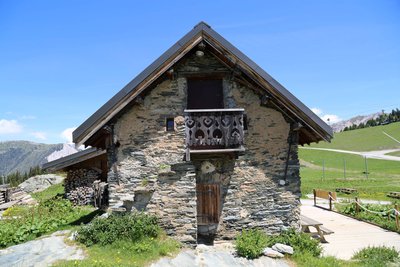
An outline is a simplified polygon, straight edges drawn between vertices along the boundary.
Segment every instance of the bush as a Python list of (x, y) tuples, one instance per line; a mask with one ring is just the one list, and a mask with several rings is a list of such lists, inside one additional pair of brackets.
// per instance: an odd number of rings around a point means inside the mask
[(115, 215), (111, 215), (107, 218), (102, 218), (98, 217), (92, 221), (89, 225), (84, 226), (78, 230), (77, 240), (87, 246), (91, 246), (96, 244), (103, 245), (111, 244), (118, 240), (124, 240), (137, 241), (145, 237), (157, 237), (161, 228), (158, 226), (156, 217), (142, 213), (135, 213), (121, 216)]
[(0, 247), (5, 247), (25, 242), (31, 240), (44, 234), (49, 233), (64, 228), (77, 220), (90, 213), (92, 209), (89, 209), (85, 207), (74, 208), (68, 200), (62, 199), (57, 197), (44, 201), (40, 202), (38, 206), (33, 207), (23, 206), (15, 206), (6, 211), (1, 221), (0, 219)]
[(268, 237), (263, 231), (256, 229), (251, 229), (249, 230), (245, 230), (240, 234), (236, 237), (235, 247), (237, 252), (239, 256), (244, 257), (250, 259), (258, 258), (266, 247), (268, 242)]
[(396, 227), (395, 214), (392, 212), (390, 215), (390, 221), (388, 218), (387, 211), (392, 209), (393, 207), (392, 205), (372, 204), (363, 204), (367, 209), (375, 212), (382, 213), (380, 214), (376, 214), (361, 210), (357, 214), (354, 202), (346, 205), (336, 205), (339, 212), (359, 219), (377, 224), (383, 228), (396, 232), (400, 233), (400, 230)]
[(268, 241), (268, 246), (272, 246), (277, 243), (281, 243), (287, 245), (292, 246), (294, 250), (294, 254), (300, 254), (307, 253), (315, 257), (321, 256), (322, 248), (318, 240), (314, 239), (307, 234), (295, 231), (294, 229), (290, 229), (285, 231), (276, 236), (271, 236)]
[(382, 246), (378, 247), (368, 247), (363, 249), (359, 251), (354, 254), (353, 259), (358, 260), (364, 265), (362, 266), (372, 266), (376, 267), (383, 266), (387, 266), (387, 264), (399, 260), (399, 254), (394, 248), (390, 248)]

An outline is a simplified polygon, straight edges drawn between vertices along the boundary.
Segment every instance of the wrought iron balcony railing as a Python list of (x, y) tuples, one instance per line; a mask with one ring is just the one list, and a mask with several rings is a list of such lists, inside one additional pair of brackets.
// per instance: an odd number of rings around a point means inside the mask
[(244, 122), (243, 117), (244, 109), (237, 108), (235, 109), (195, 109), (185, 110), (186, 145), (188, 149), (188, 153), (202, 153), (244, 151), (243, 145), (244, 139)]

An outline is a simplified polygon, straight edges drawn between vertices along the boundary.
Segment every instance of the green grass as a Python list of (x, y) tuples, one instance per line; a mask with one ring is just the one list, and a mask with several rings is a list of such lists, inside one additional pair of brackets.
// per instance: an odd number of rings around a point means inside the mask
[(102, 266), (100, 267), (128, 266), (146, 266), (164, 256), (175, 256), (180, 249), (180, 243), (168, 237), (164, 234), (162, 234), (156, 238), (147, 238), (135, 243), (123, 240), (105, 246), (95, 245), (88, 248), (84, 248), (88, 257), (84, 260), (62, 261), (55, 265), (61, 267), (79, 266), (83, 267)]
[[(386, 194), (391, 191), (400, 191), (400, 162), (394, 161), (389, 161), (373, 159), (367, 159), (368, 169), (368, 179), (365, 174), (365, 161), (363, 157), (356, 155), (326, 151), (299, 149), (299, 156), (301, 159), (301, 170), (302, 191), (303, 195), (312, 193), (312, 189), (316, 188), (334, 191), (337, 187), (347, 187), (357, 189), (361, 198), (378, 199), (378, 200), (387, 199)], [(346, 179), (344, 176), (344, 160), (346, 163)], [(325, 177), (323, 177), (323, 160), (325, 163)]]
[(0, 247), (6, 247), (28, 241), (36, 238), (40, 236), (54, 232), (58, 230), (71, 229), (83, 223), (90, 221), (95, 215), (100, 214), (92, 207), (87, 206), (83, 207), (73, 207), (69, 201), (58, 197), (64, 190), (61, 184), (54, 185), (43, 191), (34, 195), (39, 204), (35, 206), (23, 206), (16, 205), (6, 210), (3, 214), (3, 220), (0, 220)]
[(396, 151), (396, 152), (387, 153), (386, 155), (395, 156), (400, 157), (400, 151)]
[(40, 201), (46, 200), (54, 197), (58, 195), (59, 196), (65, 195), (64, 194), (64, 187), (62, 183), (58, 184), (56, 184), (51, 186), (45, 190), (43, 191), (31, 194), (32, 197), (37, 200)]
[(388, 137), (382, 133), (383, 131), (400, 141), (400, 122), (390, 124), (349, 131), (337, 133), (334, 134), (334, 138), (331, 143), (323, 142), (316, 144), (312, 144), (311, 147), (338, 149), (356, 151), (370, 151), (388, 149), (400, 148), (400, 144)]
[(334, 257), (328, 256), (330, 257), (315, 257), (308, 253), (304, 253), (296, 255), (290, 258), (290, 259), (295, 262), (295, 266), (300, 267), (311, 267), (309, 266), (316, 267), (358, 267), (365, 266), (358, 262), (341, 260)]

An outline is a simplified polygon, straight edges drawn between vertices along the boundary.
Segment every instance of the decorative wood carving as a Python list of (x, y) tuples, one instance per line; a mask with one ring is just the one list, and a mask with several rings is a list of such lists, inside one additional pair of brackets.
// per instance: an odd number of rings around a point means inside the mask
[(186, 145), (188, 147), (192, 149), (226, 148), (236, 148), (242, 146), (244, 139), (243, 115), (244, 109), (210, 109), (208, 110), (185, 110)]

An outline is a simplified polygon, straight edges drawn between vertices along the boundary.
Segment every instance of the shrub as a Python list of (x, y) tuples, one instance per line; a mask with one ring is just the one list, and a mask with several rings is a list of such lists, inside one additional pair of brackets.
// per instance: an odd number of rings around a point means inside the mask
[(118, 240), (126, 240), (137, 241), (145, 237), (157, 237), (159, 233), (160, 229), (157, 223), (156, 217), (142, 213), (133, 213), (135, 214), (123, 215), (111, 215), (107, 218), (102, 218), (98, 217), (92, 221), (89, 225), (84, 226), (78, 230), (77, 240), (87, 246), (91, 246), (95, 244), (105, 245), (113, 243)]
[(363, 204), (367, 209), (379, 213), (377, 214), (372, 213), (362, 210), (361, 209), (358, 213), (356, 212), (355, 203), (351, 203), (346, 205), (336, 205), (339, 212), (359, 219), (377, 224), (382, 227), (386, 229), (400, 233), (400, 230), (396, 227), (395, 214), (391, 211), (390, 218), (392, 219), (388, 220), (387, 211), (391, 210), (393, 206), (392, 205), (372, 204)]
[(62, 199), (56, 197), (51, 199), (40, 202), (38, 206), (33, 207), (23, 206), (20, 207), (16, 206), (11, 208), (0, 221), (0, 247), (5, 247), (16, 244), (22, 243), (48, 233), (64, 228), (80, 218), (89, 214), (93, 210), (86, 207), (80, 207), (74, 208), (68, 200)]
[(271, 246), (277, 243), (281, 243), (287, 245), (292, 246), (294, 250), (294, 254), (307, 253), (315, 257), (321, 256), (322, 248), (318, 240), (314, 239), (307, 234), (295, 231), (294, 229), (290, 229), (283, 232), (276, 236), (272, 236), (268, 241), (268, 246)]
[(256, 258), (260, 256), (267, 245), (268, 241), (268, 237), (263, 231), (256, 229), (252, 229), (248, 230), (245, 230), (240, 234), (236, 237), (235, 247), (237, 252), (239, 256), (244, 257), (250, 259)]
[(390, 248), (382, 246), (378, 246), (380, 247), (368, 247), (361, 250), (357, 252), (353, 255), (353, 259), (358, 260), (364, 265), (362, 266), (372, 266), (376, 267), (383, 266), (387, 266), (387, 264), (399, 260), (399, 254), (394, 248)]

